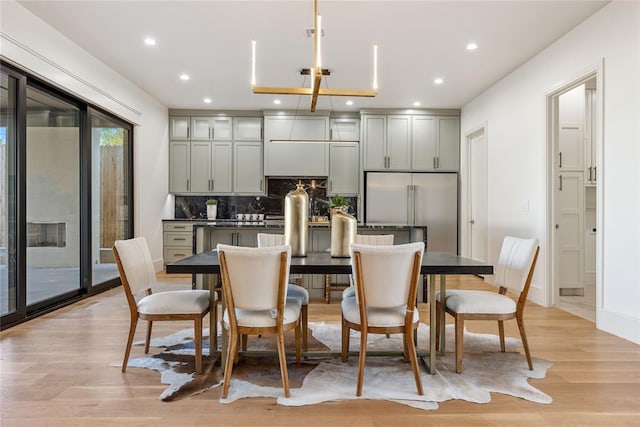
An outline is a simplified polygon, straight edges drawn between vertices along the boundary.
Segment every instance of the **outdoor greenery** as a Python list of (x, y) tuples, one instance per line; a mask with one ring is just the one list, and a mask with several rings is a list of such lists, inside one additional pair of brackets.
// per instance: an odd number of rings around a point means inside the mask
[(100, 142), (100, 146), (119, 147), (123, 145), (124, 139), (124, 128), (99, 128)]

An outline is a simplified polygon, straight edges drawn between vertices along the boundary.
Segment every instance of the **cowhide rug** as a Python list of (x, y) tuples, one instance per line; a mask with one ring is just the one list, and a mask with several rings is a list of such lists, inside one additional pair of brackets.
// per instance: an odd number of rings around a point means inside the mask
[[(354, 399), (383, 399), (426, 410), (438, 409), (437, 403), (455, 398), (477, 403), (491, 402), (491, 392), (503, 393), (538, 403), (551, 403), (552, 398), (529, 384), (528, 379), (544, 378), (552, 363), (542, 359), (533, 358), (534, 371), (529, 371), (523, 353), (516, 351), (521, 345), (520, 339), (506, 338), (506, 353), (500, 353), (499, 338), (495, 335), (465, 332), (464, 370), (462, 374), (455, 374), (453, 325), (447, 325), (447, 355), (438, 358), (437, 375), (429, 375), (421, 365), (424, 396), (417, 395), (411, 365), (403, 362), (402, 357), (368, 356), (365, 367), (363, 394), (360, 398), (355, 396), (358, 365), (357, 356), (351, 356), (346, 364), (338, 358), (311, 358), (298, 366), (291, 357), (288, 366), (291, 394), (290, 398), (283, 398), (277, 357), (241, 357), (240, 363), (234, 367), (228, 399), (220, 399), (221, 403), (230, 403), (240, 398), (257, 397), (274, 397), (280, 405), (299, 406), (330, 401)], [(222, 376), (219, 359), (203, 358), (203, 375), (194, 375), (192, 330), (186, 329), (168, 337), (152, 339), (151, 346), (165, 348), (161, 352), (147, 357), (131, 358), (127, 367), (139, 367), (156, 370), (161, 373), (161, 382), (169, 385), (160, 396), (161, 400), (169, 401), (204, 392), (222, 384)], [(309, 325), (314, 335), (309, 337), (310, 350), (340, 350), (340, 323), (311, 323)], [(402, 335), (369, 335), (368, 350), (400, 350), (402, 346)], [(275, 350), (275, 337), (249, 337), (249, 350)], [(418, 330), (419, 349), (427, 346), (430, 326), (421, 324)], [(349, 344), (352, 351), (359, 349), (359, 333), (352, 331)], [(290, 352), (294, 347), (292, 333), (287, 336), (286, 348)], [(208, 355), (208, 338), (203, 352)], [(132, 353), (140, 352), (140, 348), (133, 348)], [(111, 366), (122, 366), (116, 362)]]

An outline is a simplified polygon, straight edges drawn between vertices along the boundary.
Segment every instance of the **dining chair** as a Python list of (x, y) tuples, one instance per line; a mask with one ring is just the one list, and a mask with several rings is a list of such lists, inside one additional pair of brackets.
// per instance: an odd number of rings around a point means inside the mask
[[(308, 351), (308, 315), (309, 293), (307, 289), (298, 284), (292, 283), (287, 283), (287, 297), (289, 298), (293, 297), (299, 299), (301, 304), (301, 315), (302, 343), (303, 351)], [(258, 247), (266, 247), (281, 246), (285, 245), (284, 234), (257, 233), (257, 243)], [(290, 281), (292, 277), (290, 274)]]
[[(492, 320), (498, 322), (501, 352), (505, 352), (504, 321), (515, 318), (519, 329), (529, 369), (534, 370), (531, 358), (524, 325), (523, 313), (539, 252), (539, 243), (537, 239), (525, 239), (508, 236), (504, 238), (496, 267), (495, 282), (499, 287), (498, 292), (477, 290), (452, 290), (446, 292), (445, 311), (455, 318), (455, 347), (456, 373), (462, 373), (463, 343), (464, 324), (465, 320)], [(436, 296), (436, 346), (439, 347), (440, 320), (442, 307), (441, 297), (439, 292)], [(505, 294), (509, 288), (519, 292), (517, 302)]]
[(239, 335), (276, 335), (278, 354), (285, 398), (290, 396), (284, 340), (284, 332), (295, 329), (296, 362), (300, 364), (300, 320), (301, 305), (298, 299), (286, 297), (291, 255), (291, 246), (282, 246), (255, 248), (233, 246), (218, 244), (217, 249), (221, 272), (224, 298), (226, 306), (223, 316), (223, 327), (229, 331), (229, 341), (223, 383), (222, 398), (227, 398), (233, 366), (237, 361)]
[[(390, 246), (394, 244), (394, 234), (389, 234), (387, 235), (356, 235), (354, 243), (360, 244), (382, 246)], [(352, 276), (350, 276), (349, 284), (344, 290), (342, 294), (342, 299), (355, 296), (355, 287), (353, 284)], [(327, 277), (331, 277), (328, 274)]]
[(418, 394), (424, 395), (420, 377), (414, 338), (414, 332), (419, 326), (419, 315), (416, 303), (416, 296), (424, 247), (424, 242), (406, 244), (391, 246), (379, 246), (356, 244), (351, 244), (351, 259), (357, 296), (350, 298), (344, 298), (341, 303), (342, 319), (342, 341), (341, 352), (343, 362), (348, 359), (350, 329), (360, 331), (360, 342), (359, 365), (356, 394), (361, 397), (362, 391), (368, 334), (386, 334), (403, 333), (404, 356), (405, 361), (410, 358)]
[[(153, 289), (159, 287), (155, 271), (147, 242), (143, 236), (126, 240), (118, 240), (114, 243), (113, 250), (122, 283), (130, 310), (130, 328), (121, 372), (126, 372), (127, 365), (136, 328), (138, 319), (147, 320), (147, 327), (144, 352), (148, 354), (153, 321), (190, 320), (194, 323), (195, 366), (197, 375), (202, 372), (202, 318), (213, 309), (211, 314), (217, 320), (217, 303), (210, 307), (210, 293), (206, 290), (186, 290), (164, 291), (153, 293)], [(217, 322), (212, 322), (215, 331), (210, 331), (210, 351), (217, 347)]]

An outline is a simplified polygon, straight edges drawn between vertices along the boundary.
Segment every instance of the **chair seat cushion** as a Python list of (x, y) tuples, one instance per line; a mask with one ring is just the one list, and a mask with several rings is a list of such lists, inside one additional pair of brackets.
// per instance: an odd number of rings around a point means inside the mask
[[(276, 310), (246, 310), (237, 308), (235, 309), (238, 326), (251, 327), (270, 327), (276, 325)], [(284, 319), (283, 323), (286, 325), (297, 322), (300, 316), (301, 304), (300, 300), (296, 298), (287, 297), (284, 310)], [(224, 325), (229, 325), (228, 311), (225, 309), (223, 316)]]
[(138, 313), (149, 315), (154, 314), (196, 314), (205, 312), (209, 306), (210, 293), (206, 290), (183, 290), (179, 291), (169, 291), (148, 295), (142, 298), (137, 304)]
[[(446, 306), (457, 313), (492, 314), (509, 314), (516, 312), (516, 302), (507, 296), (495, 292), (474, 290), (454, 290), (446, 292)], [(440, 293), (437, 293), (436, 300), (441, 301)]]
[[(367, 311), (368, 325), (375, 327), (385, 327), (400, 326), (404, 325), (406, 306), (398, 306), (400, 307), (385, 308), (368, 307)], [(360, 324), (359, 304), (356, 298), (352, 297), (342, 299), (342, 312), (345, 319), (351, 323)], [(413, 322), (419, 322), (419, 314), (416, 308), (413, 313)]]
[(287, 284), (287, 298), (291, 297), (299, 299), (302, 305), (309, 305), (309, 293), (307, 289), (301, 286), (291, 283)]
[(356, 293), (356, 289), (355, 286), (350, 286), (344, 290), (342, 294), (342, 298), (345, 299), (343, 298), (355, 297)]

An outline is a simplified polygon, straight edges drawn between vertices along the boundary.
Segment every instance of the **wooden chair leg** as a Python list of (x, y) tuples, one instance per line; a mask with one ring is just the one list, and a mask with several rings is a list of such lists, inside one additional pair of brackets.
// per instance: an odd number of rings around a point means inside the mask
[(533, 366), (526, 335), (523, 319), (521, 315), (517, 315), (516, 318), (521, 337), (526, 357), (529, 369), (533, 371)]
[(146, 335), (145, 340), (145, 351), (144, 349), (145, 354), (148, 354), (150, 345), (150, 342), (152, 330), (152, 326), (153, 322), (151, 321), (147, 321)]
[(285, 397), (290, 397), (289, 386), (288, 374), (287, 369), (286, 356), (284, 342), (284, 334), (281, 328), (277, 334), (277, 343), (281, 374), (282, 378), (283, 388)]
[(331, 275), (327, 274), (325, 276), (325, 303), (330, 304), (331, 300)]
[(210, 329), (210, 339), (209, 343), (210, 347), (210, 356), (212, 356), (218, 347), (218, 331), (217, 333), (218, 327), (218, 305), (217, 301), (214, 301), (210, 311), (210, 316), (212, 316), (212, 319), (210, 323), (211, 328)]
[(227, 397), (230, 385), (230, 380), (233, 367), (234, 363), (234, 359), (233, 355), (236, 353), (236, 349), (238, 344), (238, 334), (235, 330), (231, 330), (228, 334), (228, 339), (229, 341), (228, 346), (227, 357), (225, 365), (223, 384), (222, 395), (222, 399)]
[(126, 372), (126, 369), (134, 337), (138, 319), (137, 315), (134, 317), (132, 314), (131, 319), (129, 333), (126, 348), (121, 370), (123, 373)]
[(342, 316), (342, 326), (341, 330), (342, 334), (341, 351), (341, 358), (342, 362), (346, 362), (348, 360), (349, 346), (349, 341), (350, 329), (345, 320)]
[(202, 374), (202, 319), (201, 315), (197, 315), (194, 319), (194, 327), (195, 335), (194, 339), (195, 351), (195, 366), (196, 374)]
[(410, 343), (406, 335), (406, 333), (403, 333), (403, 360), (406, 364), (410, 359), (410, 354), (409, 356), (410, 348), (409, 350)]
[(455, 324), (456, 346), (455, 350), (456, 368), (456, 373), (460, 374), (462, 371), (463, 345), (464, 321), (464, 315), (457, 314), (455, 320)]
[(308, 304), (304, 304), (301, 308), (302, 330), (303, 349), (305, 353), (306, 352), (308, 351)]
[(504, 325), (504, 321), (500, 320), (498, 320), (498, 326), (499, 332), (500, 344), (501, 352), (505, 352), (505, 344)]
[(366, 325), (362, 325), (360, 333), (361, 334), (360, 345), (359, 363), (357, 385), (356, 396), (362, 396), (363, 381), (364, 371), (366, 358), (367, 338), (368, 334)]
[(295, 329), (295, 334), (296, 356), (296, 364), (299, 365), (301, 364), (301, 341), (300, 337), (301, 333), (301, 322), (297, 322)]
[(423, 396), (423, 389), (421, 380), (420, 376), (418, 363), (415, 345), (412, 328), (408, 327), (405, 327), (405, 340), (408, 344), (408, 351), (412, 366), (418, 394)]
[[(237, 334), (237, 344), (235, 348), (235, 352), (233, 353), (234, 359), (234, 364), (238, 364), (239, 360), (239, 353), (241, 345), (243, 344), (242, 341), (247, 339), (247, 335), (245, 334)], [(244, 344), (246, 345), (246, 341)]]

